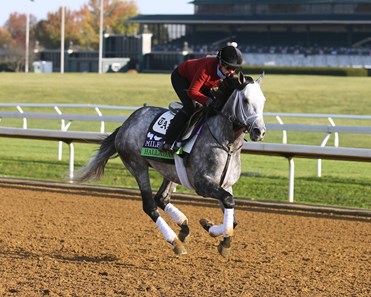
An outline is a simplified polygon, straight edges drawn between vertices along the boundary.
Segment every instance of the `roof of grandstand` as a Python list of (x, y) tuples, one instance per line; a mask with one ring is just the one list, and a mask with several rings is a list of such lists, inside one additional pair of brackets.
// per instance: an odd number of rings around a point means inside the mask
[(259, 3), (260, 4), (288, 4), (286, 5), (293, 4), (344, 4), (367, 3), (371, 3), (371, 0), (196, 0), (189, 2), (196, 5), (211, 4), (221, 5), (222, 4), (255, 4)]
[(129, 22), (134, 23), (144, 23), (149, 24), (153, 23), (172, 24), (272, 24), (280, 23), (304, 24), (371, 24), (371, 0), (194, 0), (189, 3), (195, 6), (194, 14), (185, 15), (187, 14), (172, 15), (168, 14), (146, 15), (139, 15), (130, 19)]
[(178, 24), (197, 24), (201, 23), (208, 24), (247, 24), (272, 23), (270, 24), (279, 23), (287, 23), (326, 24), (330, 24), (334, 23), (339, 24), (358, 24), (356, 23), (365, 24), (371, 24), (370, 14), (360, 15), (347, 15), (343, 14), (333, 15), (285, 15), (281, 14), (279, 15), (139, 15), (128, 20), (128, 22), (135, 23), (144, 23), (148, 24), (155, 23)]

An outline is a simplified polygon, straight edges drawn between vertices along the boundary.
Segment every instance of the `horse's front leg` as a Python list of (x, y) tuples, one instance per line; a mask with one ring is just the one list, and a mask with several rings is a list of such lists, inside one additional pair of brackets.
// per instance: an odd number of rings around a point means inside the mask
[[(238, 224), (236, 217), (236, 214), (234, 214), (233, 227), (234, 230)], [(219, 203), (219, 204), (223, 213), (224, 213), (224, 209), (225, 209), (223, 204), (220, 200)], [(230, 187), (225, 190), (230, 193), (232, 195), (233, 195), (233, 191), (232, 187)], [(221, 233), (220, 235), (222, 235)]]
[(214, 237), (223, 236), (223, 241), (221, 241), (218, 247), (218, 250), (221, 255), (225, 257), (228, 257), (230, 253), (232, 239), (235, 219), (234, 216), (234, 208), (235, 204), (233, 194), (229, 192), (224, 189), (219, 185), (209, 180), (203, 180), (202, 182), (200, 178), (195, 184), (196, 190), (199, 195), (203, 196), (207, 196), (218, 199), (222, 205), (223, 213), (223, 224), (219, 225), (213, 225), (211, 222), (204, 219), (200, 221), (201, 225), (208, 231), (210, 235)]
[(177, 184), (170, 181), (166, 179), (164, 179), (162, 184), (159, 190), (156, 194), (154, 198), (158, 206), (166, 212), (177, 224), (181, 228), (179, 232), (178, 237), (182, 242), (186, 243), (190, 232), (188, 224), (188, 220), (186, 216), (177, 208), (170, 202), (171, 196), (175, 189)]

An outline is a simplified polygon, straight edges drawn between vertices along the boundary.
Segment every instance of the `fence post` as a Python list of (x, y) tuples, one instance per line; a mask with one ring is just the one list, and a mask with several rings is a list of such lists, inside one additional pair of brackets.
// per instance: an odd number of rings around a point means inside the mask
[(289, 189), (288, 200), (291, 204), (292, 203), (294, 202), (294, 182), (295, 166), (293, 157), (289, 157), (288, 159), (289, 163)]
[(71, 141), (71, 143), (69, 143), (69, 177), (71, 183), (73, 181), (74, 173), (74, 145)]

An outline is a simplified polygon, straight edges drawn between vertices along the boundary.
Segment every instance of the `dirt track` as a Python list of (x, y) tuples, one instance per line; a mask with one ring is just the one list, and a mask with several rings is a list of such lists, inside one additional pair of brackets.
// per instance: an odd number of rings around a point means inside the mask
[(208, 217), (219, 223), (222, 218), (220, 209), (199, 203), (193, 205), (177, 200), (173, 202), (189, 217), (192, 236), (187, 246), (188, 254), (181, 256), (174, 255), (170, 244), (165, 241), (155, 225), (142, 211), (140, 199), (132, 196), (122, 200), (122, 194), (30, 186), (18, 186), (0, 183), (0, 296), (208, 296), (371, 296), (371, 275), (370, 266), (371, 236), (370, 219), (325, 215), (310, 213), (245, 207), (235, 210), (240, 224), (235, 231), (232, 255), (227, 259), (221, 258), (216, 249), (219, 241), (208, 236), (198, 224), (200, 217)]

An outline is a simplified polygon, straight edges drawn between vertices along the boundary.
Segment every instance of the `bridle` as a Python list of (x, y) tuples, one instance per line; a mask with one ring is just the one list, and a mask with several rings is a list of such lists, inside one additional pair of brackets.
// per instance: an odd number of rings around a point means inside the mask
[[(258, 118), (258, 115), (256, 114), (254, 115), (252, 115), (246, 118), (246, 124), (241, 122), (239, 119), (235, 118), (229, 117), (229, 120), (232, 124), (234, 132), (243, 128), (243, 133), (249, 133), (252, 131), (254, 124)], [(249, 122), (250, 119), (255, 117), (254, 121), (253, 122)]]
[[(239, 146), (237, 148), (233, 148), (233, 144), (236, 139), (241, 133), (236, 133), (242, 129), (243, 133), (248, 133), (252, 132), (254, 124), (259, 117), (259, 114), (255, 114), (251, 115), (246, 118), (244, 123), (239, 119), (235, 116), (224, 114), (222, 111), (214, 110), (213, 109), (212, 114), (216, 114), (220, 116), (229, 123), (234, 133), (233, 140), (229, 140), (228, 144), (226, 145), (222, 143), (218, 139), (214, 134), (209, 125), (208, 117), (210, 112), (207, 112), (206, 117), (205, 124), (210, 134), (223, 151), (224, 150), (227, 154), (227, 158), (226, 163), (223, 170), (219, 184), (221, 185), (223, 184), (228, 170), (231, 157), (234, 153), (238, 152), (242, 147), (243, 143)], [(249, 83), (253, 82), (252, 78), (249, 82), (242, 84), (235, 89), (241, 90)], [(250, 121), (251, 118), (255, 118), (251, 124)]]

